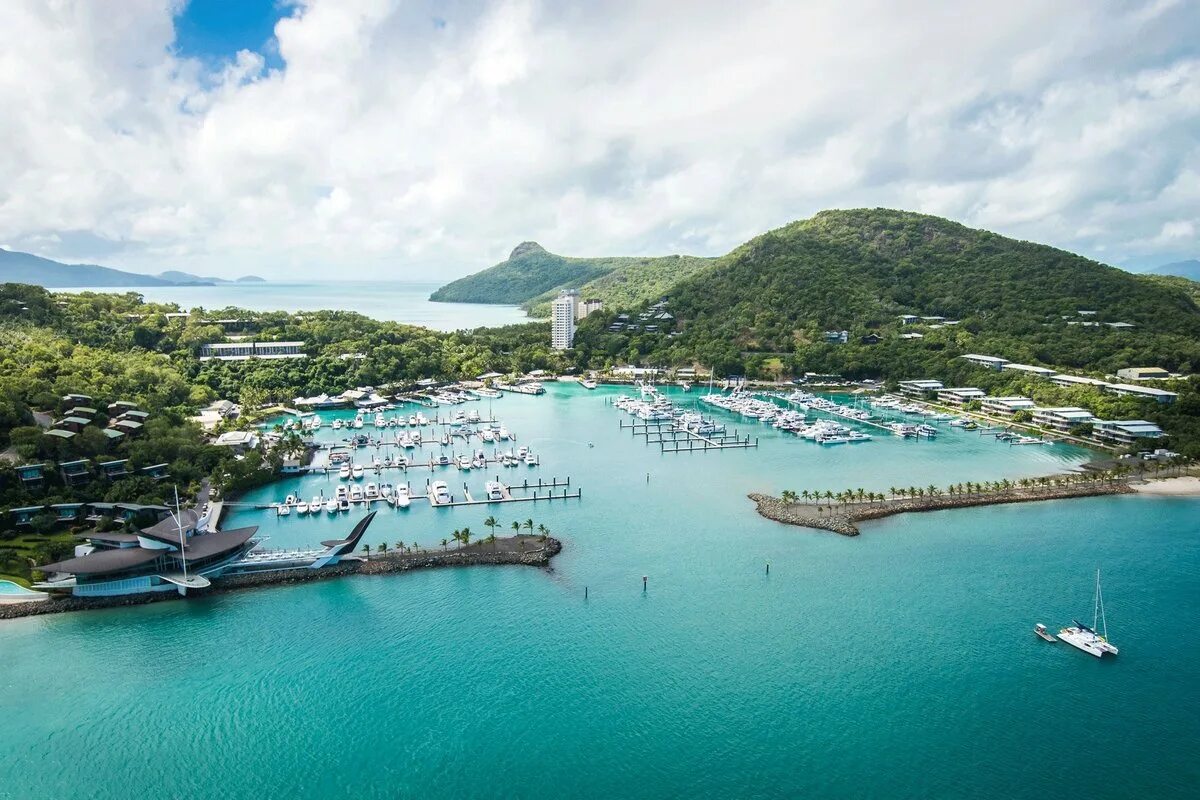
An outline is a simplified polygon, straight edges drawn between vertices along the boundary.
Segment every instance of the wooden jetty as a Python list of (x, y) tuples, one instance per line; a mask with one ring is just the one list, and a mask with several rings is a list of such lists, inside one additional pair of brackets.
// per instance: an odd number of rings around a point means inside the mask
[[(424, 496), (432, 507), (439, 508), (478, 505), (491, 505), (508, 503), (576, 499), (582, 499), (582, 489), (578, 487), (571, 491), (569, 477), (561, 481), (555, 477), (548, 481), (539, 478), (536, 484), (526, 480), (520, 485), (503, 483), (497, 474), (495, 481), (501, 485), (502, 499), (474, 499), (467, 484), (463, 483), (463, 500), (454, 500), (452, 494), (450, 502), (437, 502), (429, 488), (431, 481), (427, 481), (426, 494)], [(533, 492), (525, 495), (514, 495), (512, 491)], [(560, 493), (555, 493), (555, 489), (562, 489)], [(423, 497), (417, 494), (413, 497)]]
[(753, 448), (758, 447), (758, 438), (751, 439), (749, 435), (741, 436), (736, 429), (731, 433), (724, 431), (718, 433), (700, 434), (689, 430), (675, 420), (644, 420), (627, 423), (620, 419), (620, 429), (629, 429), (634, 437), (644, 437), (647, 444), (659, 444), (661, 453), (700, 452), (711, 450)]

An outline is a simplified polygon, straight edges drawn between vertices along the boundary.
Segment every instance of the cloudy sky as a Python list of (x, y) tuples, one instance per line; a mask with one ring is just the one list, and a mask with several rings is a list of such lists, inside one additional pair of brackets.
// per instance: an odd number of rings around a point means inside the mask
[(1200, 256), (1200, 3), (1189, 0), (988, 0), (840, 0), (619, 2), (403, 0), (5, 0), (0, 5), (0, 107), (0, 245), (65, 260), (98, 262), (147, 271), (176, 268), (228, 276), (450, 278), (493, 263), (526, 238), (568, 255), (720, 253), (762, 231), (831, 207), (887, 206), (930, 212), (1132, 268)]

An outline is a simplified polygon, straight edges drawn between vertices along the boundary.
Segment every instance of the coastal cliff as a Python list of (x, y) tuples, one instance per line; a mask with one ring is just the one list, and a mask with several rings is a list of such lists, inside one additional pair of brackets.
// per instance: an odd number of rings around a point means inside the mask
[[(330, 567), (319, 569), (305, 568), (227, 576), (215, 579), (212, 587), (204, 591), (203, 595), (253, 588), (302, 583), (356, 575), (376, 576), (431, 568), (488, 565), (515, 565), (548, 568), (552, 558), (561, 552), (562, 542), (554, 537), (522, 536), (498, 538), (493, 542), (482, 541), (451, 550), (384, 554), (361, 560), (355, 559)], [(33, 602), (0, 605), (0, 620), (45, 614), (140, 605), (145, 603), (184, 599), (174, 591), (147, 594), (94, 598), (65, 597)]]
[(829, 531), (846, 536), (857, 536), (861, 532), (855, 523), (906, 513), (944, 510), (982, 506), (1134, 493), (1134, 489), (1124, 482), (1109, 483), (1091, 483), (1043, 488), (1026, 488), (983, 494), (884, 500), (879, 502), (860, 502), (832, 508), (824, 503), (788, 502), (773, 496), (756, 493), (749, 494), (748, 498), (755, 502), (757, 512), (762, 516), (781, 523)]

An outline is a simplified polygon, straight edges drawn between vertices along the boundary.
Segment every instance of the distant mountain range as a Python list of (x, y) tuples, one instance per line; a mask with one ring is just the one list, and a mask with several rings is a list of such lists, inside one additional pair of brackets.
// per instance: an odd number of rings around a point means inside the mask
[(91, 264), (66, 264), (26, 253), (0, 249), (0, 283), (22, 283), (42, 286), (47, 288), (80, 287), (112, 288), (184, 285), (212, 285), (234, 283), (264, 282), (262, 278), (255, 276), (244, 276), (232, 281), (220, 278), (199, 276), (179, 271), (166, 271), (154, 276)]
[(1146, 270), (1146, 273), (1151, 274), (1168, 275), (1182, 277), (1195, 281), (1200, 281), (1200, 260), (1195, 259), (1191, 259), (1163, 265)]

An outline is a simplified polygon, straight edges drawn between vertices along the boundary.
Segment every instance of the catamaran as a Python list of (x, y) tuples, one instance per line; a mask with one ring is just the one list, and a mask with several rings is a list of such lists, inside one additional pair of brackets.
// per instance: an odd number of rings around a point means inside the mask
[[(1059, 633), (1058, 638), (1075, 647), (1099, 658), (1107, 654), (1116, 655), (1120, 651), (1108, 641), (1107, 630), (1100, 579), (1100, 570), (1097, 568), (1095, 585), (1093, 626), (1089, 627), (1076, 620), (1074, 626), (1063, 628)], [(1097, 621), (1103, 633), (1097, 633)]]

